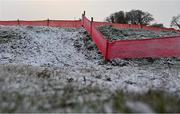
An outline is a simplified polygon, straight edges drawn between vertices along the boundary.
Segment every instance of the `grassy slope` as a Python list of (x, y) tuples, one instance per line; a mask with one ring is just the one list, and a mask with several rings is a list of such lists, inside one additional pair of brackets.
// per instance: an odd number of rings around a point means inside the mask
[[(27, 84), (32, 81), (31, 78), (32, 78), (36, 81), (32, 82), (36, 85), (38, 82), (38, 89), (34, 91), (33, 89), (30, 95), (29, 93), (22, 92), (26, 90), (17, 89), (13, 89), (9, 88), (9, 90), (4, 90), (1, 87), (0, 94), (0, 103), (1, 101), (0, 110), (2, 112), (57, 112), (55, 111), (62, 112), (109, 112), (107, 111), (114, 112), (134, 112), (138, 111), (132, 107), (128, 106), (128, 102), (132, 102), (132, 105), (136, 105), (136, 102), (147, 105), (150, 110), (157, 112), (179, 112), (180, 102), (180, 98), (162, 91), (155, 91), (151, 90), (144, 94), (140, 94), (128, 93), (118, 90), (112, 94), (109, 90), (102, 90), (95, 86), (87, 85), (83, 87), (79, 87), (77, 83), (68, 80), (63, 83), (61, 80), (57, 79), (55, 84), (53, 81), (55, 77), (60, 77), (65, 74), (70, 75), (66, 69), (65, 71), (62, 69), (57, 72), (52, 69), (36, 68), (29, 66), (24, 66), (0, 65), (0, 72), (1, 70), (0, 79), (0, 85), (7, 83), (5, 80), (9, 80), (9, 83), (13, 83), (13, 80), (17, 80), (19, 77), (23, 77)], [(142, 111), (141, 107), (135, 107)], [(31, 89), (31, 87), (27, 87), (26, 89)], [(6, 77), (3, 76), (6, 75)]]
[[(118, 90), (113, 93), (108, 90), (104, 90), (92, 85), (86, 85), (83, 87), (79, 87), (77, 83), (70, 78), (72, 74), (68, 72), (75, 69), (59, 69), (57, 70), (49, 68), (44, 68), (34, 67), (25, 65), (19, 66), (21, 65), (0, 65), (0, 104), (0, 112), (62, 112), (138, 112), (133, 107), (138, 102), (147, 106), (151, 111), (160, 112), (180, 112), (180, 98), (162, 91), (157, 91), (151, 90), (144, 94), (140, 94), (128, 93)], [(88, 45), (89, 50), (94, 54), (94, 47), (89, 39), (85, 39)], [(1, 43), (5, 43), (8, 41), (5, 36), (1, 36)], [(142, 60), (126, 60), (135, 62), (142, 63)], [(98, 59), (103, 57), (99, 55), (96, 57), (88, 57), (91, 58)], [(142, 111), (141, 107), (135, 107)], [(87, 56), (91, 56), (91, 54), (87, 53)], [(65, 75), (67, 78), (63, 79)], [(111, 65), (113, 63), (107, 63)], [(87, 72), (93, 72), (92, 70)], [(151, 64), (151, 60), (150, 63), (147, 64)]]

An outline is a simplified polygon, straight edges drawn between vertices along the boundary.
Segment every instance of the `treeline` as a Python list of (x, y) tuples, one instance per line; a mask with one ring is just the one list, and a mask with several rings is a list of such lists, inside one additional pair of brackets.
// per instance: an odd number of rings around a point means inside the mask
[[(113, 23), (122, 23), (129, 24), (144, 25), (150, 25), (151, 22), (155, 20), (153, 16), (153, 15), (148, 12), (145, 12), (141, 10), (132, 10), (128, 12), (121, 11), (117, 12), (116, 12), (112, 14), (106, 18), (106, 21)], [(171, 21), (171, 27), (179, 28), (180, 30), (180, 15), (176, 16), (174, 16)], [(153, 23), (155, 24), (151, 24), (151, 26), (162, 27), (163, 27), (165, 26), (161, 23)]]

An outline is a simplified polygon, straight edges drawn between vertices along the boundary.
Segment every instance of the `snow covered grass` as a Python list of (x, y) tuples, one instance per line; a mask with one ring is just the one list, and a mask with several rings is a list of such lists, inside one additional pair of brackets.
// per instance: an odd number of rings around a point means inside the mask
[(118, 91), (113, 98), (113, 102), (115, 109), (119, 111), (119, 112), (123, 112), (122, 111), (127, 113), (131, 112), (138, 113), (136, 112), (142, 113), (144, 112), (149, 113), (158, 112), (165, 113), (170, 112), (168, 113), (176, 112), (176, 113), (180, 111), (179, 109), (180, 103), (180, 102), (179, 98), (176, 98), (176, 96), (173, 96), (162, 91), (151, 91), (151, 90), (147, 92), (147, 93), (139, 95), (131, 93), (126, 93), (126, 94), (121, 91)]
[[(0, 37), (0, 44), (6, 43), (12, 40), (11, 38), (13, 37), (17, 39), (21, 39), (22, 37), (22, 35), (18, 34), (14, 29), (5, 27), (0, 27), (0, 32), (1, 30)], [(20, 34), (25, 34), (23, 32)]]
[[(135, 108), (141, 110), (142, 108), (146, 111), (152, 111), (164, 112), (171, 111), (175, 112), (179, 111), (175, 106), (179, 107), (180, 85), (180, 66), (178, 58), (154, 59), (129, 59), (123, 60), (119, 59), (108, 62), (104, 62), (101, 55), (92, 41), (84, 29), (63, 28), (49, 27), (16, 26), (15, 26), (0, 26), (0, 37), (8, 36), (8, 41), (0, 44), (0, 103), (1, 101), (0, 110), (2, 112), (49, 112), (110, 112), (138, 112), (134, 108), (137, 102), (139, 108)], [(152, 97), (146, 97), (142, 101), (141, 99), (136, 102), (131, 102), (137, 99), (135, 96), (139, 96), (138, 99), (144, 96), (148, 96), (148, 91), (154, 91), (150, 96), (156, 95), (156, 91), (166, 91), (161, 95), (157, 95), (157, 99), (153, 100), (153, 103), (159, 99), (160, 99), (160, 106), (165, 106), (162, 110), (154, 108), (156, 104), (152, 104), (148, 99)], [(171, 98), (178, 100), (172, 104), (173, 108), (169, 109), (169, 104), (166, 108), (167, 103), (171, 103)], [(170, 96), (170, 99), (163, 103), (164, 99), (169, 99), (169, 97), (162, 97), (167, 94), (177, 95), (179, 97)], [(128, 98), (132, 98), (128, 94), (129, 93), (136, 94), (129, 102)], [(141, 106), (146, 103), (145, 107)], [(123, 96), (123, 100), (119, 99)]]
[(102, 26), (98, 27), (98, 28), (103, 35), (110, 40), (126, 40), (139, 39), (154, 38), (164, 37), (171, 36), (180, 36), (180, 32), (172, 31), (154, 31), (142, 29), (138, 29), (126, 28), (117, 28), (110, 26)]
[[(128, 91), (124, 92), (121, 88), (117, 88), (113, 93), (109, 88), (102, 88), (98, 83), (94, 84), (93, 82), (89, 83), (87, 78), (85, 79), (81, 76), (83, 82), (76, 79), (72, 76), (73, 69), (69, 68), (60, 68), (56, 69), (50, 68), (43, 68), (31, 66), (23, 65), (0, 65), (0, 86), (1, 84), (0, 92), (0, 103), (1, 101), (0, 110), (2, 112), (179, 112), (180, 101), (180, 97), (173, 95), (169, 93), (157, 90), (149, 90), (145, 93), (136, 93)], [(98, 78), (103, 77), (100, 73)], [(108, 80), (106, 81), (110, 83), (112, 81)], [(83, 72), (87, 72), (84, 68)], [(134, 82), (126, 82), (130, 84)]]
[[(63, 67), (64, 65), (71, 66), (76, 66), (74, 65), (81, 66), (85, 66), (89, 63), (83, 58), (84, 55), (76, 53), (76, 51), (73, 46), (75, 38), (79, 37), (78, 31), (79, 30), (63, 28), (43, 27), (20, 26), (22, 27), (8, 27), (11, 29), (19, 35), (23, 37), (25, 37), (24, 38), (20, 40), (15, 40), (20, 37), (18, 36), (11, 36), (12, 42), (9, 42), (5, 44), (0, 45), (0, 51), (2, 51), (1, 56), (0, 54), (1, 63), (20, 63), (38, 66), (52, 66)], [(5, 29), (9, 28), (4, 26), (3, 28), (0, 29)], [(11, 31), (7, 31), (8, 33), (11, 33)]]

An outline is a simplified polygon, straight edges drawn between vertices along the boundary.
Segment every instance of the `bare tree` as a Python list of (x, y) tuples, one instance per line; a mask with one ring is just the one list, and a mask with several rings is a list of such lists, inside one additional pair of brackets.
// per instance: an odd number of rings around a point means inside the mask
[(110, 16), (106, 18), (106, 21), (109, 22), (115, 23), (114, 18), (114, 14), (111, 14)]
[(171, 27), (179, 28), (180, 30), (180, 15), (178, 15), (173, 17), (172, 16)]
[(141, 11), (142, 10), (131, 10), (130, 12), (126, 12), (122, 11), (116, 12), (112, 14), (108, 17), (107, 16), (106, 21), (114, 23), (126, 23), (133, 24), (148, 25), (151, 21), (155, 20), (154, 19), (150, 13)]
[(107, 16), (106, 21), (114, 23), (128, 23), (127, 19), (126, 18), (126, 13), (123, 11), (118, 11), (120, 12), (116, 12), (112, 14), (108, 17)]
[(118, 13), (117, 11), (114, 15), (115, 22), (120, 23), (127, 23), (126, 15), (124, 11), (119, 11)]
[(129, 12), (127, 12), (127, 19), (130, 24), (134, 24), (147, 25), (152, 21), (154, 20), (153, 16), (149, 13), (148, 12), (144, 12), (141, 10), (132, 10)]

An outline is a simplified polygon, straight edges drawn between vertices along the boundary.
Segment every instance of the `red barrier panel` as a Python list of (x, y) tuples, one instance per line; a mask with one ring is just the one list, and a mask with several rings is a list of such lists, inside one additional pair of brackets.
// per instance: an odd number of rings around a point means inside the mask
[(129, 28), (140, 29), (142, 28), (141, 25), (137, 25), (129, 24)]
[(176, 37), (157, 38), (153, 39), (133, 40), (129, 40), (113, 41), (113, 42), (109, 44), (108, 49), (109, 50), (108, 55), (109, 59), (118, 58), (136, 58), (153, 57), (180, 57), (180, 36), (178, 36)]
[(101, 26), (103, 24), (103, 25), (107, 23), (98, 23), (99, 22), (93, 23), (95, 22), (91, 23), (84, 15), (83, 17), (83, 22), (84, 20), (83, 24), (84, 22), (84, 27), (86, 30), (91, 36), (94, 43), (95, 43), (99, 50), (105, 58), (105, 60), (108, 59), (107, 56), (107, 48), (108, 40), (104, 38), (104, 36), (97, 30), (96, 26)]
[(112, 25), (112, 23), (106, 22), (99, 22), (95, 21), (97, 22), (93, 22), (94, 26), (98, 27), (99, 26), (107, 26)]
[[(139, 25), (124, 24), (120, 24), (104, 22), (90, 22), (84, 15), (83, 20), (84, 26), (88, 33), (91, 34), (93, 40), (100, 51), (105, 58), (105, 60), (108, 60), (116, 58), (137, 58), (152, 57), (156, 58), (163, 57), (180, 57), (180, 36), (172, 37), (160, 38), (156, 38), (137, 40), (118, 40), (110, 42), (95, 28), (98, 26), (100, 26), (111, 25), (118, 28), (141, 28), (141, 26)], [(175, 30), (171, 28), (170, 29), (162, 28), (147, 26), (142, 26), (144, 29), (149, 30), (159, 31), (162, 30)]]
[(15, 25), (19, 25), (32, 26), (49, 26), (64, 27), (68, 27), (79, 28), (83, 25), (81, 25), (81, 21), (79, 20), (71, 20), (73, 21), (69, 20), (70, 21), (62, 20), (50, 20), (34, 21), (28, 21), (19, 20), (15, 21), (0, 21), (0, 25), (11, 25), (11, 26)]
[(94, 25), (92, 27), (92, 38), (95, 43), (102, 54), (105, 58), (105, 59), (109, 59), (107, 57), (107, 50), (108, 40), (104, 38), (104, 36), (98, 31)]
[(131, 26), (128, 24), (113, 24), (113, 27), (122, 28), (129, 28)]
[(18, 21), (20, 20), (14, 21), (0, 21), (0, 25), (22, 25), (43, 26), (47, 26), (68, 27), (73, 27), (78, 28), (82, 26), (86, 29), (87, 32), (91, 35), (92, 39), (98, 48), (99, 50), (105, 58), (105, 60), (107, 60), (117, 58), (134, 58), (155, 57), (180, 57), (180, 36), (175, 37), (157, 38), (148, 39), (136, 40), (119, 40), (110, 42), (99, 32), (96, 27), (99, 26), (112, 25), (113, 27), (122, 28), (143, 28), (147, 30), (162, 31), (160, 30), (173, 31), (180, 32), (180, 30), (176, 30), (172, 28), (161, 28), (149, 26), (144, 26), (127, 24), (122, 24), (103, 22), (90, 22), (87, 17), (86, 19), (85, 14), (82, 17), (82, 21), (78, 20), (71, 21), (61, 20), (54, 20), (34, 21)]
[(91, 35), (91, 28), (92, 30), (91, 26), (91, 22), (84, 16), (83, 17), (83, 21), (84, 25), (83, 25), (87, 32)]
[(0, 25), (18, 25), (18, 21), (0, 21)]
[(78, 28), (82, 27), (81, 22), (81, 20), (73, 20), (75, 21), (68, 20), (70, 21), (64, 20), (50, 20), (49, 22), (49, 26), (62, 27), (69, 27)]
[(110, 25), (114, 27), (121, 28), (129, 28), (131, 26), (128, 24), (121, 24), (115, 23), (103, 22), (99, 22), (95, 21), (97, 22), (93, 22), (96, 27), (101, 26), (109, 26)]
[(19, 24), (22, 25), (35, 26), (47, 26), (47, 20), (42, 20), (44, 21), (19, 21)]

